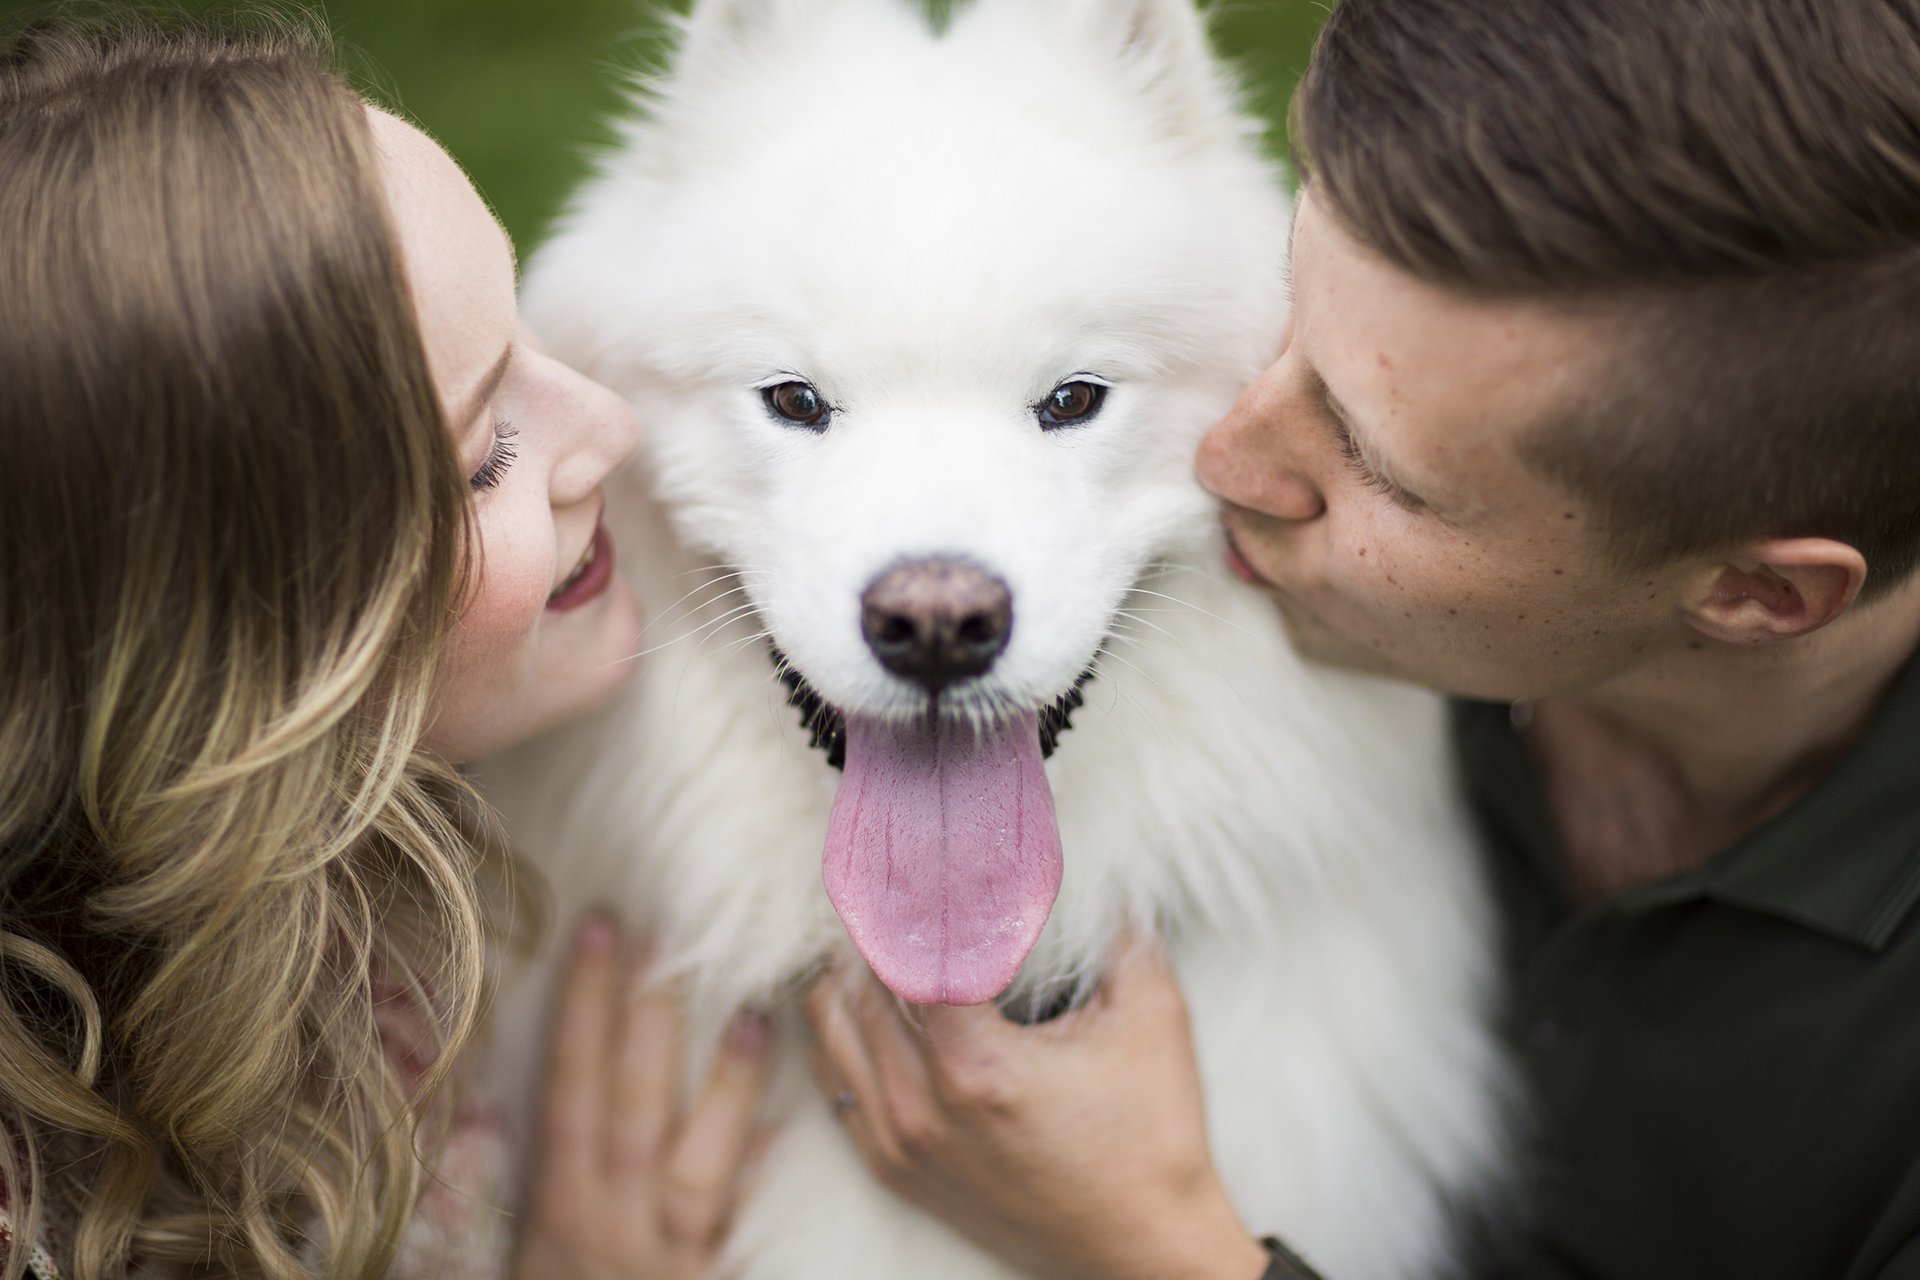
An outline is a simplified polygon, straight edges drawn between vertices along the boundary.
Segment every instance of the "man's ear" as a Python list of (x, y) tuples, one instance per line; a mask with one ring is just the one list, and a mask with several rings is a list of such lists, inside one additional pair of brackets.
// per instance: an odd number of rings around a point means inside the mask
[(1791, 639), (1817, 631), (1846, 613), (1855, 603), (1868, 574), (1864, 558), (1856, 548), (1829, 538), (1771, 539), (1747, 545), (1703, 569), (1685, 602), (1689, 622), (1703, 634), (1729, 644), (1757, 644)]

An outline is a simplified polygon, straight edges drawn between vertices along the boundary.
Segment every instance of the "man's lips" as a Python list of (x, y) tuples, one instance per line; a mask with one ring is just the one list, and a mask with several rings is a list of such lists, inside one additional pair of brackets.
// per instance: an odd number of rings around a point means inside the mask
[(1231, 527), (1223, 526), (1225, 537), (1225, 555), (1229, 569), (1241, 580), (1251, 585), (1269, 590), (1278, 590), (1277, 585), (1258, 572), (1240, 549)]

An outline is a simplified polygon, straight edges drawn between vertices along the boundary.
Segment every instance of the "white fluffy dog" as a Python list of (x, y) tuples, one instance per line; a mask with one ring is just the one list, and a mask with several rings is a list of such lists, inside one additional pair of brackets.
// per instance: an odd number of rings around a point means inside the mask
[[(1449, 1207), (1482, 1192), (1499, 1161), (1500, 1061), (1487, 1027), (1491, 923), (1450, 782), (1439, 701), (1413, 690), (1302, 668), (1268, 602), (1226, 574), (1217, 515), (1190, 470), (1197, 439), (1275, 354), (1284, 328), (1288, 203), (1188, 0), (977, 0), (936, 33), (911, 0), (698, 0), (677, 53), (528, 274), (529, 318), (557, 354), (631, 397), (649, 430), (645, 460), (609, 498), (623, 564), (654, 612), (636, 685), (608, 712), (493, 765), (486, 776), (518, 842), (545, 863), (564, 918), (591, 901), (616, 901), (652, 927), (704, 1033), (742, 1004), (787, 1011), (789, 1057), (774, 1105), (781, 1134), (734, 1234), (732, 1273), (767, 1280), (1005, 1276), (1004, 1270), (871, 1182), (802, 1069), (794, 997), (828, 954), (852, 944), (895, 993), (915, 1002), (1002, 1003), (1028, 1018), (1087, 994), (1123, 926), (1163, 933), (1189, 996), (1218, 1163), (1248, 1223), (1281, 1233), (1334, 1278), (1428, 1275), (1449, 1252)], [(525, 1091), (543, 976), (505, 1000), (500, 1070)]]

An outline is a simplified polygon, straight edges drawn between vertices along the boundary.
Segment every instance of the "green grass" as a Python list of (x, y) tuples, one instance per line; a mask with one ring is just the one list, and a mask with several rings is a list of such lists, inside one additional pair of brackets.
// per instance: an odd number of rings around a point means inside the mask
[[(307, 0), (326, 15), (363, 87), (378, 99), (409, 114), (460, 158), (523, 249), (536, 239), (584, 167), (584, 150), (599, 136), (598, 125), (619, 102), (614, 73), (657, 50), (657, 24), (648, 18), (658, 5), (639, 0)], [(1218, 0), (1216, 26), (1226, 50), (1242, 60), (1255, 108), (1278, 123), (1325, 12), (1321, 0)], [(44, 0), (0, 0), (0, 24), (47, 7)], [(172, 6), (198, 12), (224, 7), (224, 0), (189, 0)]]

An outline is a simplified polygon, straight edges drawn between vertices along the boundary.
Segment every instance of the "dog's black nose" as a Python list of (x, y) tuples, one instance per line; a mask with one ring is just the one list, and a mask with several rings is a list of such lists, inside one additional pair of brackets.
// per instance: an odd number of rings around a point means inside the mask
[(877, 578), (863, 594), (863, 635), (870, 649), (886, 669), (934, 693), (955, 682), (987, 672), (1009, 644), (1012, 623), (1012, 599), (1006, 584), (969, 565), (940, 558), (904, 562)]

